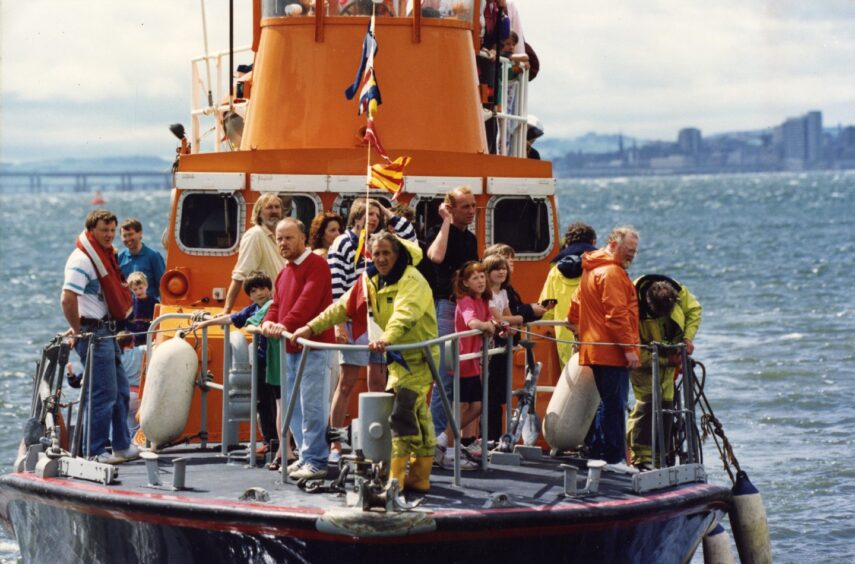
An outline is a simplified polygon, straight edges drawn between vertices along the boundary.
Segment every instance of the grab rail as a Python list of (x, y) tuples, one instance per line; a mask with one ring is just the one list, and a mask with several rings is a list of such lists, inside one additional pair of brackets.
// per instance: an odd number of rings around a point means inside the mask
[[(481, 421), (482, 433), (486, 432), (488, 422), (488, 400), (489, 364), (487, 360), (490, 355), (505, 352), (512, 358), (512, 339), (508, 339), (508, 343), (504, 348), (489, 349), (489, 339), (483, 340), (481, 353), (459, 354), (459, 340), (465, 337), (485, 335), (477, 329), (437, 337), (426, 341), (394, 345), (386, 347), (387, 351), (397, 351), (424, 350), (427, 363), (447, 416), (455, 439), (454, 454), (453, 482), (455, 486), (461, 487), (461, 470), (460, 465), (461, 443), (459, 423), (461, 417), (460, 394), (460, 360), (482, 357), (482, 376), (483, 380)], [(288, 404), (282, 422), (283, 435), (289, 428), (299, 393), (305, 367), (310, 350), (369, 351), (368, 345), (349, 345), (333, 343), (322, 343), (298, 337), (297, 343), (303, 346), (293, 388), (293, 393), (289, 392), (287, 380), (287, 352), (283, 342), (280, 348), (280, 388), (283, 405)], [(430, 351), (431, 346), (443, 346), (447, 342), (451, 342), (451, 356), (454, 369), (453, 387), (454, 405), (452, 410)], [(486, 441), (482, 439), (482, 469), (487, 469)], [(282, 483), (289, 482), (284, 464), (282, 468)], [(282, 340), (291, 338), (292, 333), (284, 331)], [(509, 396), (507, 405), (511, 405)]]

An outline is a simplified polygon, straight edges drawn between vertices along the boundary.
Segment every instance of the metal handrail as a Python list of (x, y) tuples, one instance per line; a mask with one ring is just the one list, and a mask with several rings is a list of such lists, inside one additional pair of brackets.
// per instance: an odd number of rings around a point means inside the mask
[[(461, 442), (459, 423), (461, 416), (460, 403), (460, 359), (482, 357), (482, 378), (485, 383), (489, 381), (489, 368), (487, 358), (493, 354), (508, 353), (508, 358), (512, 357), (513, 340), (509, 338), (507, 345), (503, 348), (489, 349), (488, 339), (484, 339), (481, 353), (459, 355), (459, 338), (484, 335), (481, 330), (468, 330), (438, 337), (425, 341), (387, 346), (386, 351), (402, 351), (423, 349), (429, 354), (425, 355), (434, 383), (438, 390), (455, 439), (455, 450), (453, 476), (453, 482), (455, 486), (461, 487), (461, 470), (460, 466)], [(293, 389), (293, 393), (289, 393), (287, 382), (287, 355), (285, 343), (280, 347), (280, 390), (283, 404), (287, 404), (281, 430), (284, 436), (289, 428), (300, 389), (308, 354), (311, 349), (369, 351), (369, 345), (350, 345), (334, 343), (323, 343), (299, 337), (296, 342), (303, 347)], [(454, 405), (452, 410), (450, 405), (432, 356), (429, 352), (430, 346), (443, 345), (447, 342), (451, 342), (451, 354), (454, 371), (453, 385)], [(481, 416), (482, 434), (486, 432), (488, 422), (488, 388), (486, 383), (482, 385), (482, 411)], [(486, 441), (482, 439), (482, 469), (487, 469)], [(284, 464), (281, 469), (282, 483), (288, 483), (289, 477)], [(282, 341), (291, 339), (292, 333), (284, 331)], [(507, 405), (511, 405), (509, 396)]]

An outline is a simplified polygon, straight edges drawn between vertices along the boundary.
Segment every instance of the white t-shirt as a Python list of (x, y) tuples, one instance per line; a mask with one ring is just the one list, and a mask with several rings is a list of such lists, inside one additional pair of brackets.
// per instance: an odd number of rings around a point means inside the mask
[(64, 279), (62, 289), (71, 291), (78, 296), (78, 311), (80, 316), (95, 319), (100, 319), (106, 316), (108, 312), (107, 306), (94, 265), (88, 256), (76, 247), (69, 257), (65, 266)]
[(505, 289), (501, 289), (498, 293), (493, 294), (492, 298), (490, 300), (490, 308), (494, 308), (500, 313), (504, 312), (505, 308), (509, 308), (509, 301), (507, 293)]

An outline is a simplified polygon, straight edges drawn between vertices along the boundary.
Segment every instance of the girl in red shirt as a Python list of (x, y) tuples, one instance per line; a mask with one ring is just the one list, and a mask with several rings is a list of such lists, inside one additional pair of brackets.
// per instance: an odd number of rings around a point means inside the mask
[[(462, 266), (454, 276), (453, 286), (456, 299), (455, 322), (455, 333), (474, 329), (482, 331), (483, 335), (460, 338), (459, 342), (460, 354), (481, 353), (484, 335), (492, 336), (495, 330), (495, 325), (489, 304), (491, 293), (487, 283), (485, 267), (478, 261), (469, 261)], [(477, 423), (482, 407), (481, 357), (460, 361), (460, 372), (461, 432), (465, 447), (468, 443), (474, 445)], [(441, 466), (450, 468), (453, 463), (453, 435), (448, 428), (445, 434), (450, 440)], [(477, 464), (469, 460), (461, 460), (461, 469), (472, 470), (477, 469)], [(470, 455), (480, 449), (472, 448)]]

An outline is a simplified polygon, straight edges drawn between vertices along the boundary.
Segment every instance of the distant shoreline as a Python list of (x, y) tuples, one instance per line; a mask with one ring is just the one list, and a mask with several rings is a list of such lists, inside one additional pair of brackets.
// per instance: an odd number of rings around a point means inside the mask
[[(159, 173), (133, 172), (83, 173), (77, 172), (59, 173), (53, 170), (49, 173), (29, 172), (18, 172), (11, 174), (0, 172), (0, 194), (55, 193), (71, 193), (90, 194), (96, 192), (135, 192), (168, 191), (172, 189), (172, 173)], [(596, 169), (573, 171), (561, 171), (554, 177), (558, 180), (583, 180), (633, 178), (658, 178), (688, 176), (720, 176), (794, 174), (837, 173), (855, 173), (855, 168), (800, 170), (729, 170), (696, 168), (684, 170), (616, 169)], [(42, 183), (36, 183), (32, 179), (41, 176)], [(80, 179), (88, 175), (99, 180)]]

